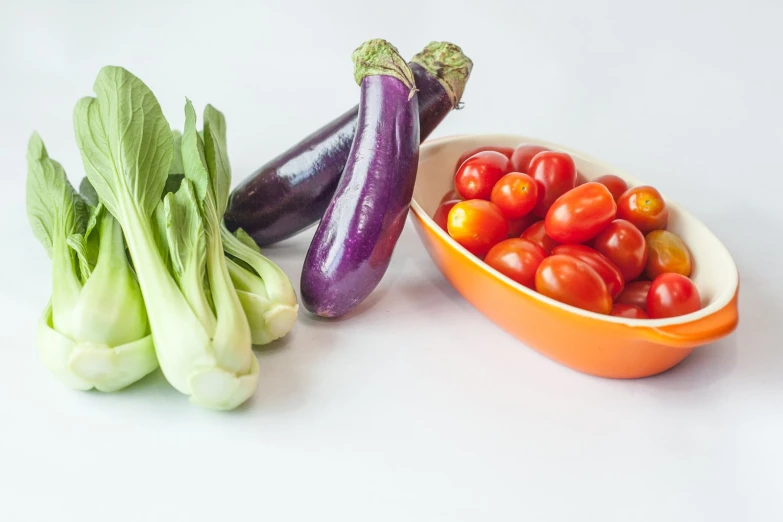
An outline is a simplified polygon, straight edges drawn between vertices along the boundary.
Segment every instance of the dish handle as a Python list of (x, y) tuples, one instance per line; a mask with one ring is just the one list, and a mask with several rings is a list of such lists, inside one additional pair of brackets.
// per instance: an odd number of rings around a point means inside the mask
[(730, 334), (736, 327), (738, 323), (738, 288), (731, 301), (721, 309), (709, 315), (694, 321), (662, 327), (644, 329), (644, 336), (649, 341), (673, 347), (691, 348), (713, 342)]

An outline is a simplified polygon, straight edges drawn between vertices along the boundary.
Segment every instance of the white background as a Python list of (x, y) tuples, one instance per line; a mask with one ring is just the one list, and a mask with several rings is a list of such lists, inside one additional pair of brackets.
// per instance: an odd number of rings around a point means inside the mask
[[(780, 339), (783, 241), (783, 66), (783, 6), (780, 2), (636, 1), (391, 2), (190, 1), (42, 2), (1, 0), (0, 5), (0, 325), (0, 521), (205, 521), (209, 520), (338, 521), (769, 521), (783, 518), (783, 343)], [(71, 110), (104, 64), (124, 65), (153, 88), (171, 122), (181, 124), (184, 95), (201, 107), (209, 101), (226, 113), (235, 182), (359, 100), (349, 55), (357, 45), (374, 36), (389, 39), (408, 57), (433, 39), (457, 42), (476, 63), (460, 112), (452, 113), (435, 134), (507, 132), (543, 137), (596, 155), (653, 184), (696, 214), (725, 242), (739, 265), (742, 284), (740, 328), (729, 338), (699, 350), (675, 369), (656, 377), (633, 381), (602, 380), (576, 373), (547, 360), (503, 333), (460, 298), (434, 268), (410, 225), (403, 235), (388, 274), (373, 296), (348, 321), (318, 322), (303, 314), (290, 338), (259, 356), (262, 380), (250, 404), (232, 413), (207, 412), (192, 406), (157, 373), (117, 395), (64, 390), (40, 365), (33, 346), (34, 328), (51, 290), (50, 262), (27, 225), (24, 202), (26, 140), (35, 129), (76, 182), (83, 174), (71, 127)], [(309, 233), (266, 251), (297, 283)]]

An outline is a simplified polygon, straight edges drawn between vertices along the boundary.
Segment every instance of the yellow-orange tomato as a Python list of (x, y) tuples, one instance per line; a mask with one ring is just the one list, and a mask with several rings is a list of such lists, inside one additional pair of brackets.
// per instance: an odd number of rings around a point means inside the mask
[(692, 259), (688, 247), (678, 236), (671, 232), (663, 230), (656, 230), (647, 234), (646, 239), (648, 254), (647, 264), (644, 273), (652, 280), (664, 273), (676, 273), (688, 277), (692, 271)]
[(497, 206), (486, 200), (473, 199), (456, 203), (449, 212), (447, 222), (447, 230), (450, 236), (470, 252), (479, 257), (483, 257), (496, 244), (508, 237), (508, 223)]
[(631, 187), (617, 199), (617, 218), (629, 221), (645, 234), (654, 230), (666, 228), (668, 220), (668, 209), (661, 194), (652, 186)]

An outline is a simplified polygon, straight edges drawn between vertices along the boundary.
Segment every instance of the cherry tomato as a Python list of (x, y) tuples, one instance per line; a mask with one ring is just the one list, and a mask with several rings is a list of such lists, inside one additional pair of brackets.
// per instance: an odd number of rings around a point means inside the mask
[(496, 151), (484, 151), (476, 154), (467, 159), (459, 168), (455, 176), (455, 186), (461, 197), (465, 199), (480, 199), (489, 200), (493, 188), (497, 181), (510, 171), (510, 162), (507, 157)]
[(571, 244), (569, 245), (560, 245), (553, 248), (551, 252), (552, 255), (568, 255), (579, 259), (585, 262), (593, 268), (604, 281), (612, 299), (616, 298), (624, 288), (624, 280), (622, 274), (615, 264), (602, 254), (591, 248), (583, 245)]
[(645, 319), (649, 318), (646, 312), (637, 306), (633, 305), (619, 303), (615, 303), (612, 308), (610, 315), (620, 317), (641, 319)]
[(531, 177), (526, 174), (516, 172), (512, 172), (503, 176), (495, 185), (491, 193), (490, 200), (498, 206), (506, 218), (511, 219), (517, 219), (529, 214), (538, 201), (538, 185)]
[(533, 211), (537, 216), (543, 218), (554, 201), (563, 194), (576, 186), (577, 182), (576, 170), (573, 160), (570, 155), (560, 152), (547, 151), (538, 153), (531, 161), (528, 172), (535, 179), (539, 186), (539, 200)]
[(545, 229), (545, 222), (543, 221), (538, 221), (531, 225), (522, 233), (521, 238), (529, 240), (540, 246), (548, 255), (554, 247), (558, 245), (558, 243), (548, 236)]
[(616, 202), (622, 194), (627, 191), (628, 187), (626, 181), (615, 175), (608, 174), (599, 177), (592, 181), (605, 185), (611, 193)]
[(700, 295), (694, 283), (688, 278), (680, 274), (666, 273), (655, 278), (651, 285), (647, 298), (647, 312), (651, 318), (663, 318), (679, 316), (698, 311), (701, 307)]
[(632, 281), (640, 275), (646, 266), (648, 254), (646, 241), (641, 232), (631, 223), (621, 219), (617, 219), (609, 224), (593, 241), (593, 247), (612, 261), (621, 271), (625, 281)]
[(617, 200), (618, 209), (617, 213), (619, 218), (632, 222), (644, 235), (654, 230), (666, 228), (668, 220), (668, 209), (660, 193), (654, 188), (650, 186), (641, 186), (628, 189)]
[(511, 159), (512, 155), (515, 149), (511, 147), (485, 146), (480, 146), (467, 151), (460, 156), (455, 166), (455, 170), (458, 170), (461, 165), (469, 158), (480, 152), (489, 151), (493, 151), (498, 152)]
[(570, 190), (558, 198), (550, 207), (546, 215), (545, 223), (547, 235), (561, 243), (582, 243), (595, 237), (615, 219), (616, 205), (609, 190), (603, 185), (598, 183), (586, 183)]
[(448, 218), (450, 211), (455, 205), (462, 200), (456, 199), (454, 200), (446, 201), (442, 202), (436, 210), (433, 216), (433, 219), (437, 225), (441, 227), (442, 229), (447, 230)]
[(468, 200), (456, 203), (448, 214), (447, 230), (451, 237), (476, 256), (482, 257), (497, 243), (507, 238), (508, 232), (508, 224), (497, 206), (486, 200)]
[(651, 284), (651, 281), (633, 281), (626, 284), (623, 290), (618, 296), (615, 301), (616, 304), (624, 304), (636, 306), (646, 312), (647, 302), (647, 298)]
[(453, 189), (449, 191), (442, 197), (440, 203), (443, 203), (447, 201), (457, 200), (461, 200), (462, 199), (458, 192), (455, 190), (457, 189)]
[(677, 273), (687, 277), (692, 273), (692, 261), (690, 253), (686, 245), (677, 235), (665, 230), (656, 230), (647, 234), (646, 239), (648, 251), (648, 259), (645, 271), (645, 275), (653, 280), (658, 276), (664, 273)]
[(531, 213), (523, 217), (518, 219), (508, 220), (509, 228), (509, 237), (519, 237), (533, 224), (540, 220)]
[(580, 308), (603, 314), (609, 314), (612, 307), (612, 300), (606, 285), (596, 271), (583, 261), (574, 257), (565, 255), (552, 255), (542, 261), (536, 273), (535, 282), (535, 288), (540, 293), (558, 301)]
[(484, 260), (490, 266), (517, 282), (529, 288), (534, 288), (536, 272), (542, 261), (546, 258), (546, 254), (541, 247), (528, 240), (519, 238), (512, 238), (500, 242), (490, 249)]
[(534, 156), (541, 152), (550, 151), (547, 148), (535, 145), (522, 144), (515, 148), (511, 157), (512, 167), (515, 171), (523, 173), (528, 173), (530, 163)]

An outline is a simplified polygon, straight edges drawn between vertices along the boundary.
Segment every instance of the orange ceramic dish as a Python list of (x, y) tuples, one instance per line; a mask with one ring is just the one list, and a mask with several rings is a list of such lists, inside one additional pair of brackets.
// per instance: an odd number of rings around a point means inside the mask
[(697, 312), (680, 317), (653, 320), (631, 319), (601, 315), (560, 303), (515, 283), (470, 254), (450, 237), (431, 218), (444, 194), (451, 189), (456, 162), (462, 153), (475, 147), (489, 145), (513, 147), (521, 143), (535, 144), (571, 154), (579, 171), (589, 180), (605, 174), (614, 174), (623, 178), (631, 187), (641, 183), (608, 164), (569, 148), (529, 137), (502, 135), (470, 135), (428, 141), (421, 147), (419, 171), (412, 207), (417, 231), (431, 257), (447, 279), (461, 295), (486, 316), (527, 345), (556, 361), (581, 372), (609, 378), (638, 378), (656, 374), (675, 366), (697, 347), (724, 337), (734, 330), (738, 321), (737, 301), (739, 281), (737, 268), (730, 254), (713, 233), (694, 217), (664, 195), (670, 211), (668, 229), (677, 234), (689, 245), (694, 261), (693, 280), (701, 293), (703, 308)]

